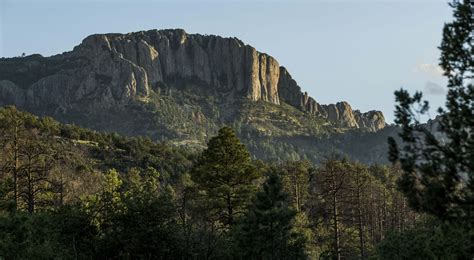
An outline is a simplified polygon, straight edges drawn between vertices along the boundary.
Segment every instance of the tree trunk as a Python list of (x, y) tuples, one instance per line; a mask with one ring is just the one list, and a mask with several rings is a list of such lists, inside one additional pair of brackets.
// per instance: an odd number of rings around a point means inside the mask
[(338, 215), (337, 204), (337, 200), (336, 193), (334, 193), (333, 198), (333, 212), (334, 232), (335, 252), (337, 256), (337, 259), (339, 260), (341, 259), (340, 250), (339, 230), (338, 220), (337, 215)]
[(34, 195), (35, 197), (34, 190), (34, 185), (29, 167), (28, 168), (27, 179), (28, 183), (27, 200), (28, 212), (29, 214), (33, 214), (35, 210), (35, 200)]
[(18, 152), (19, 154), (18, 141), (18, 127), (15, 123), (13, 142), (14, 164), (13, 172), (14, 190), (14, 211), (16, 212), (18, 208), (18, 175), (19, 161), (19, 157)]
[(360, 251), (360, 257), (361, 259), (365, 259), (364, 239), (364, 229), (362, 221), (362, 213), (361, 206), (362, 208), (361, 197), (361, 188), (359, 184), (358, 185), (357, 189), (358, 209), (358, 224)]
[(336, 258), (338, 260), (342, 259), (341, 258), (340, 242), (339, 233), (338, 216), (338, 212), (337, 203), (338, 203), (337, 196), (337, 189), (335, 177), (333, 171), (332, 176), (332, 185), (333, 193), (332, 191), (333, 209), (333, 215), (334, 239)]
[(297, 180), (295, 178), (295, 187), (296, 203), (296, 211), (299, 212), (300, 212), (300, 202), (299, 189)]
[(231, 199), (231, 194), (227, 194), (227, 202), (228, 218), (228, 225), (231, 226), (233, 225), (233, 209)]

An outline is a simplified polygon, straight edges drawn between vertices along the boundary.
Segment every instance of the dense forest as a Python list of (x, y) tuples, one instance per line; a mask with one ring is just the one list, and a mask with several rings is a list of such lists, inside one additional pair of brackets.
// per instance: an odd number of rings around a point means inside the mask
[(290, 161), (278, 164), (270, 164), (253, 160), (231, 128), (222, 128), (201, 153), (195, 154), (152, 142), (148, 139), (100, 133), (69, 125), (60, 124), (50, 118), (38, 118), (10, 107), (0, 109), (0, 121), (3, 149), (0, 155), (2, 171), (1, 181), (0, 254), (7, 259), (58, 258), (72, 259), (85, 258), (156, 258), (167, 259), (180, 258), (215, 259), (236, 257), (245, 258), (251, 257), (267, 259), (342, 258), (376, 258), (391, 259), (458, 255), (462, 250), (467, 234), (450, 226), (447, 230), (438, 220), (410, 209), (406, 199), (397, 188), (396, 180), (402, 173), (398, 166), (365, 165), (332, 155), (319, 165), (313, 165), (306, 161)]

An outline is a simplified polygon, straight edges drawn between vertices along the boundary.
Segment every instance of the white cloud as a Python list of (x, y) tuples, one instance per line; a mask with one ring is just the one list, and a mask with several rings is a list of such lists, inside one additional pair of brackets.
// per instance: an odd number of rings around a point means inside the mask
[(428, 81), (425, 83), (424, 92), (425, 93), (429, 95), (443, 95), (446, 93), (446, 89), (440, 85), (436, 83), (429, 81)]
[(442, 76), (444, 73), (444, 71), (439, 65), (435, 64), (425, 63), (421, 63), (416, 66), (414, 70), (416, 72), (421, 72), (431, 74), (429, 75)]

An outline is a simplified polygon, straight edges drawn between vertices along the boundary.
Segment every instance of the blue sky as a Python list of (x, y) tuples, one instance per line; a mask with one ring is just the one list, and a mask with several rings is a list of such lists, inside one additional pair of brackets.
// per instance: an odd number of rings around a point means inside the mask
[(313, 1), (283, 0), (266, 1), (236, 0), (195, 1), (107, 0), (96, 1), (90, 0), (77, 1), (69, 0), (0, 0), (0, 57), (7, 57), (38, 53), (47, 56), (70, 50), (89, 34), (116, 32), (123, 33), (149, 29), (182, 28), (191, 33), (212, 34), (237, 37), (261, 51), (270, 54), (289, 70), (300, 86), (319, 102), (325, 104), (344, 100), (349, 102), (353, 108), (365, 111), (375, 109), (383, 111), (388, 123), (393, 121), (394, 100), (393, 91), (402, 87), (411, 91), (422, 90), (434, 108), (443, 105), (446, 82), (437, 64), (443, 24), (451, 20), (451, 11), (445, 0), (408, 1), (394, 0)]

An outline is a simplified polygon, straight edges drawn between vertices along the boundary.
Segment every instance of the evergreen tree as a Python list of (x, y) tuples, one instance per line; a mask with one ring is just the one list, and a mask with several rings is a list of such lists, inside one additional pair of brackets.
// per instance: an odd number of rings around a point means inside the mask
[(163, 258), (167, 259), (179, 256), (178, 244), (179, 227), (176, 223), (176, 210), (172, 200), (173, 191), (171, 187), (166, 187), (161, 191), (158, 179), (159, 174), (155, 169), (151, 168), (141, 172), (135, 168), (128, 172), (127, 177), (124, 181), (120, 195), (124, 210), (115, 212), (110, 218), (110, 225), (104, 227), (104, 235), (100, 242), (99, 253), (106, 257), (118, 257), (125, 256), (138, 259)]
[(100, 190), (97, 194), (86, 196), (82, 199), (83, 206), (86, 212), (92, 216), (92, 222), (102, 231), (106, 230), (114, 224), (110, 222), (116, 214), (123, 212), (124, 208), (123, 201), (120, 192), (123, 182), (118, 173), (115, 169), (111, 169), (104, 173), (103, 179), (101, 185)]
[(306, 205), (309, 198), (309, 186), (310, 180), (314, 170), (311, 165), (308, 161), (288, 161), (281, 165), (278, 165), (278, 167), (282, 180), (285, 192), (288, 194), (292, 203), (292, 207), (298, 212), (301, 212)]
[(390, 149), (390, 161), (399, 162), (404, 172), (400, 180), (400, 186), (413, 208), (436, 216), (442, 219), (455, 220), (464, 219), (472, 222), (474, 218), (474, 183), (473, 179), (474, 167), (474, 87), (472, 82), (474, 73), (474, 54), (473, 41), (471, 32), (474, 27), (469, 1), (460, 2), (455, 1), (451, 5), (454, 9), (454, 21), (445, 25), (443, 32), (443, 39), (440, 47), (441, 53), (440, 64), (448, 81), (448, 91), (446, 103), (446, 110), (440, 109), (439, 126), (436, 130), (441, 133), (436, 135), (418, 121), (418, 115), (426, 113), (428, 109), (428, 101), (422, 102), (422, 95), (419, 91), (413, 96), (403, 89), (395, 93), (398, 104), (396, 108), (396, 122), (402, 129), (400, 136), (403, 141), (401, 148), (393, 138), (389, 139)]
[(249, 152), (237, 137), (234, 131), (228, 127), (220, 129), (218, 135), (210, 140), (208, 144), (208, 148), (204, 150), (192, 170), (192, 179), (197, 185), (200, 190), (204, 192), (204, 196), (212, 205), (213, 210), (212, 214), (223, 224), (227, 226), (232, 226), (235, 217), (242, 213), (253, 193), (254, 187), (254, 182), (259, 176), (258, 172), (253, 165)]
[(317, 169), (315, 178), (316, 194), (320, 202), (316, 209), (321, 217), (325, 219), (322, 223), (331, 223), (327, 227), (330, 231), (333, 241), (331, 247), (331, 253), (334, 259), (342, 259), (342, 249), (344, 245), (342, 238), (344, 234), (343, 231), (343, 218), (346, 218), (347, 213), (344, 209), (348, 208), (350, 183), (348, 165), (347, 160), (339, 161), (335, 155), (333, 155), (321, 164), (322, 165)]
[(243, 256), (248, 258), (265, 259), (302, 259), (305, 257), (304, 250), (305, 241), (302, 235), (292, 232), (296, 212), (289, 208), (289, 203), (287, 194), (283, 192), (283, 186), (280, 177), (276, 174), (271, 174), (263, 186), (263, 190), (257, 193), (256, 197), (249, 210), (243, 218), (237, 234), (237, 240)]
[(2, 148), (0, 156), (0, 172), (5, 173), (5, 182), (2, 182), (7, 201), (12, 200), (12, 203), (7, 202), (7, 206), (13, 211), (22, 210), (27, 210), (30, 214), (35, 212), (40, 207), (46, 208), (51, 205), (54, 191), (49, 176), (55, 162), (56, 153), (56, 146), (51, 139), (51, 132), (49, 128), (50, 119), (39, 119), (31, 115), (17, 110), (13, 107), (7, 107), (4, 109), (0, 110), (0, 145)]
[(22, 113), (15, 108), (10, 106), (0, 110), (0, 144), (2, 148), (1, 167), (2, 173), (10, 175), (11, 179), (11, 183), (5, 183), (6, 191), (11, 190), (13, 194), (11, 195), (12, 199), (12, 208), (15, 212), (18, 208), (20, 194), (19, 187), (20, 172), (22, 171), (21, 156), (21, 149), (24, 143), (28, 139), (27, 124), (33, 120), (32, 116), (25, 113)]
[(467, 230), (462, 224), (444, 223), (436, 219), (428, 219), (424, 218), (419, 221), (414, 226), (400, 232), (388, 232), (386, 238), (376, 246), (378, 259), (457, 259), (472, 259), (473, 256), (470, 242), (474, 236), (474, 229)]

